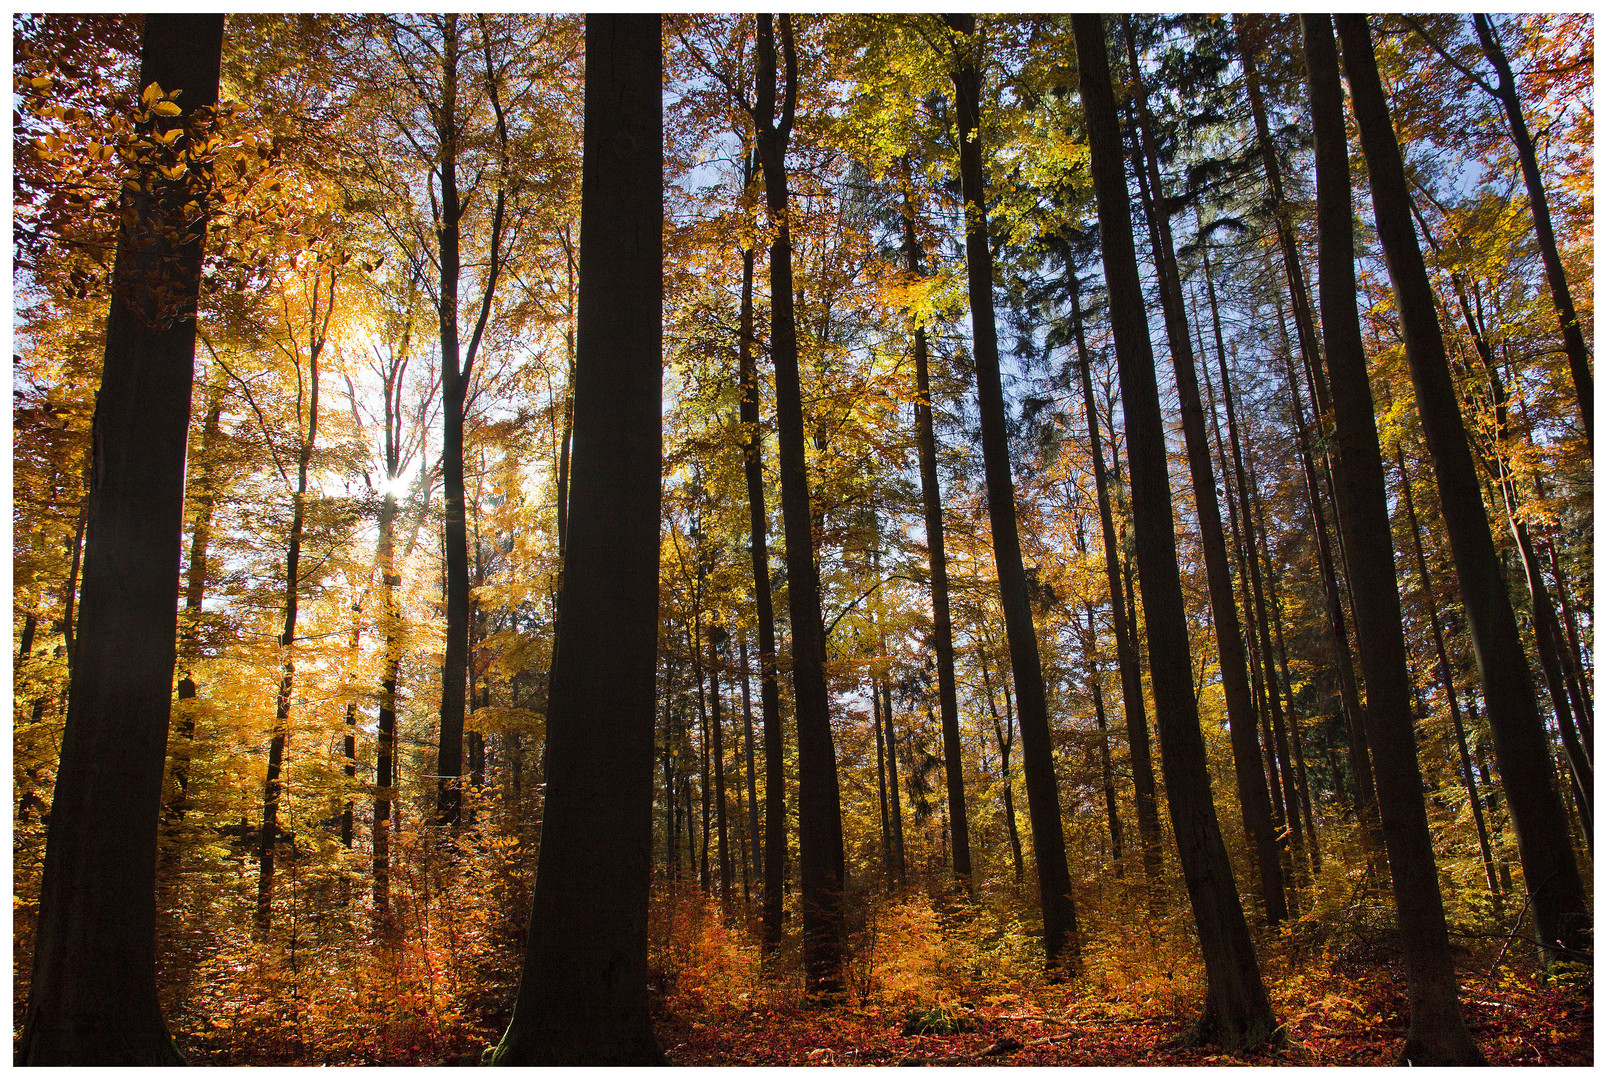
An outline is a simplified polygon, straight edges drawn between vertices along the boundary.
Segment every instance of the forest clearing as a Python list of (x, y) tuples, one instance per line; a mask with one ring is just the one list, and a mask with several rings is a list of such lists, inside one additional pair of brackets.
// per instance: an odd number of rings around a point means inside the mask
[(14, 1049), (20, 1065), (1593, 1065), (1593, 17), (1589, 15), (621, 15), (14, 15), (13, 712)]

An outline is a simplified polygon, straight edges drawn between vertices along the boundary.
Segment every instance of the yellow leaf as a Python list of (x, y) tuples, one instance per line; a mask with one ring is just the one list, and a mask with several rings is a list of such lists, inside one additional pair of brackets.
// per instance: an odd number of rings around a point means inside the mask
[(170, 101), (159, 101), (151, 106), (151, 112), (157, 115), (164, 116), (177, 116), (182, 112), (179, 106)]
[(154, 82), (144, 88), (141, 94), (141, 101), (142, 105), (149, 106), (152, 102), (157, 100), (163, 96), (161, 88), (158, 83)]

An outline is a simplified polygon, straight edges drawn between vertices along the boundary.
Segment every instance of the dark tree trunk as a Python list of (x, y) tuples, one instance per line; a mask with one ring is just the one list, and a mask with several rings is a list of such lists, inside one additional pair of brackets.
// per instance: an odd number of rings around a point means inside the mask
[(758, 98), (753, 114), (771, 224), (776, 232), (771, 246), (771, 355), (775, 370), (777, 424), (789, 602), (793, 640), (793, 681), (798, 743), (798, 793), (799, 847), (806, 994), (831, 1000), (842, 993), (844, 862), (840, 796), (824, 670), (825, 648), (806, 463), (805, 436), (797, 346), (785, 153), (792, 126), (798, 81), (790, 15), (780, 18), (785, 73), (781, 121), (775, 119), (777, 80), (775, 40), (770, 15), (758, 15)]
[(1588, 446), (1593, 450), (1593, 379), (1587, 349), (1553, 231), (1550, 212), (1536, 153), (1517, 93), (1512, 70), (1488, 14), (1473, 14), (1472, 19), (1483, 50), (1497, 72), (1496, 94), (1505, 111), (1527, 189), (1539, 248), (1562, 335)]
[(993, 723), (997, 742), (1001, 753), (1002, 798), (1012, 856), (1015, 882), (1019, 885), (1024, 877), (1024, 865), (1021, 840), (1016, 819), (1013, 795), (1013, 780), (1010, 765), (1010, 756), (1014, 745), (1015, 731), (1012, 707), (1007, 687), (1005, 687), (1005, 718), (1001, 722), (988, 671), (985, 648), (978, 642), (979, 664), (983, 679), (984, 692)]
[(1115, 874), (1118, 879), (1122, 876), (1122, 824), (1118, 813), (1100, 674), (1098, 667), (1092, 657), (1096, 626), (1092, 604), (1085, 606), (1089, 639), (1089, 653), (1086, 664), (1099, 740), (1099, 751), (1101, 770), (1101, 784), (1106, 808), (1108, 829), (1111, 840)]
[(1494, 910), (1499, 919), (1502, 914), (1502, 895), (1471, 759), (1447, 650), (1439, 621), (1433, 586), (1422, 545), (1421, 534), (1411, 490), (1411, 478), (1406, 468), (1403, 453), (1397, 445), (1397, 461), (1402, 477), (1402, 491), (1427, 618), (1435, 645), (1440, 677), (1447, 700), (1457, 743), (1462, 772)]
[(1069, 263), (1066, 272), (1079, 374), (1081, 379), (1101, 522), (1105, 564), (1122, 691), (1127, 741), (1129, 746), (1139, 838), (1146, 877), (1151, 887), (1159, 882), (1161, 874), (1161, 836), (1139, 657), (1127, 614), (1118, 541), (1114, 524), (1088, 353), (1085, 340), (1078, 276)]
[(1046, 966), (1073, 971), (1079, 965), (1080, 945), (1065, 848), (1058, 784), (1055, 776), (1045, 688), (1018, 533), (993, 302), (992, 254), (989, 246), (980, 138), (981, 38), (976, 32), (974, 15), (948, 15), (947, 25), (962, 36), (952, 75), (956, 93), (960, 154), (960, 178), (966, 212), (966, 260), (989, 517), (1021, 732), (1023, 764), (1039, 885)]
[[(1206, 568), (1209, 598), (1234, 762), (1238, 797), (1246, 832), (1257, 861), (1261, 896), (1268, 925), (1275, 927), (1288, 917), (1279, 853), (1248, 677), (1248, 670), (1233, 589), (1193, 356), (1169, 222), (1156, 208), (1163, 198), (1144, 90), (1135, 90), (1141, 143), (1134, 147), (1134, 163), (1160, 283), (1161, 301), (1173, 367)], [(1139, 69), (1130, 26), (1126, 36), (1130, 67), (1135, 78)]]
[[(1300, 843), (1300, 806), (1298, 772), (1291, 759), (1288, 730), (1295, 722), (1292, 706), (1286, 722), (1274, 661), (1256, 535), (1251, 519), (1247, 475), (1244, 465), (1237, 417), (1214, 281), (1211, 274), (1208, 242), (1200, 247), (1215, 345), (1232, 458), (1231, 466), (1224, 460), (1224, 485), (1227, 491), (1230, 515), (1243, 522), (1243, 561), (1249, 596), (1244, 607), (1251, 622), (1250, 635), (1253, 644), (1259, 633), (1259, 654), (1265, 701), (1274, 737), (1284, 799), (1282, 809), (1296, 843)], [(1308, 807), (1306, 813), (1306, 835), (1311, 838), (1310, 852), (1314, 861), (1320, 858)], [(1206, 378), (1207, 393), (1211, 392), (1210, 380)]]
[(1190, 648), (1177, 559), (1163, 424), (1128, 208), (1130, 204), (1101, 16), (1072, 16), (1110, 304), (1127, 423), (1129, 467), (1138, 570), (1147, 619), (1150, 664), (1170, 816), (1207, 972), (1207, 997), (1202, 1016), (1187, 1038), (1233, 1048), (1257, 1045), (1275, 1036), (1277, 1026), (1257, 967), (1255, 953), (1212, 801), (1205, 749), (1191, 683)]
[[(441, 351), (443, 522), (445, 556), (446, 640), (442, 671), (436, 824), (456, 825), (461, 817), (464, 721), (469, 687), (469, 627), (470, 603), (463, 443), (465, 412), (473, 371), (500, 273), (506, 191), (499, 186), (495, 193), (488, 264), (476, 322), (466, 349), (462, 349), (459, 329), (461, 253), (460, 221), (466, 206), (457, 182), (459, 140), (457, 108), (460, 44), (455, 13), (444, 16), (442, 43), (442, 101), (430, 110), (435, 114), (440, 157), (436, 165), (440, 196), (437, 230), (440, 285), (438, 313)], [(506, 135), (499, 101), (493, 91), (490, 96), (506, 155)], [(561, 502), (567, 503), (567, 487), (560, 481)], [(568, 541), (567, 521), (559, 532)]]
[[(760, 848), (760, 833), (755, 771), (756, 763), (753, 717), (751, 707), (749, 663), (745, 630), (739, 638), (739, 656), (744, 725), (745, 778), (747, 801), (748, 850), (752, 852), (751, 861), (758, 862)], [(745, 876), (745, 893), (747, 888)]]
[(440, 732), (436, 773), (438, 777), (437, 824), (457, 824), (461, 811), (462, 740), (468, 682), (469, 590), (463, 435), (468, 378), (462, 367), (459, 330), (460, 222), (462, 211), (456, 173), (458, 152), (457, 97), (459, 43), (455, 15), (448, 14), (442, 40), (442, 99), (438, 116), (440, 211), (437, 233), (440, 272), (439, 329), (440, 334), (443, 438), (441, 458), (444, 500), (445, 604), (446, 639), (441, 680)]
[(661, 473), (663, 152), (660, 19), (655, 15), (588, 15), (587, 28), (574, 457), (567, 544), (548, 709), (547, 794), (525, 961), (511, 1022), (492, 1058), (501, 1065), (646, 1065), (664, 1061), (649, 1026), (647, 980), (647, 921), (652, 851), (652, 804)]
[(1394, 554), (1383, 466), (1356, 303), (1351, 192), (1342, 95), (1336, 50), (1327, 17), (1302, 16), (1315, 141), (1319, 257), (1319, 297), (1334, 411), (1335, 498), (1351, 566), (1367, 568), (1351, 578), (1353, 607), (1367, 693), (1366, 722), (1376, 772), (1381, 825), (1389, 863), (1407, 973), (1410, 1022), (1398, 1063), (1434, 1066), (1487, 1064), (1463, 1021), (1417, 757), (1402, 610), (1393, 568)]
[[(907, 862), (898, 769), (897, 746), (891, 699), (890, 687), (884, 679), (879, 687), (882, 703), (881, 715), (884, 729), (883, 741), (886, 746), (895, 877), (897, 883), (901, 888), (907, 882)], [(873, 687), (873, 694), (879, 688)]]
[(1344, 63), (1368, 169), (1380, 243), (1390, 271), (1419, 412), (1435, 470), (1446, 525), (1485, 695), (1501, 778), (1513, 822), (1543, 957), (1548, 961), (1587, 944), (1591, 916), (1569, 839), (1565, 812), (1554, 783), (1547, 739), (1457, 404), (1431, 288), (1411, 220), (1405, 176), (1364, 16), (1340, 15), (1337, 20), (1344, 51)]
[(335, 275), (331, 269), (330, 290), (322, 327), (318, 327), (317, 276), (314, 280), (314, 297), (310, 319), (307, 424), (299, 450), (296, 487), (293, 493), (285, 563), (285, 583), (282, 632), (277, 643), (282, 651), (281, 673), (276, 699), (275, 721), (270, 741), (264, 785), (263, 816), (258, 841), (259, 871), (254, 919), (257, 933), (265, 933), (271, 924), (276, 845), (281, 831), (278, 818), (282, 787), (281, 774), (289, 733), (295, 670), (295, 646), (301, 584), (300, 570), (310, 466), (317, 435), (319, 400), (319, 357), (327, 335), (335, 300)]
[[(197, 462), (192, 462), (196, 477), (190, 486), (194, 504), (190, 550), (187, 564), (183, 616), (180, 621), (178, 655), (180, 701), (194, 701), (197, 689), (193, 676), (193, 666), (199, 658), (199, 621), (202, 613), (207, 579), (207, 555), (211, 531), (211, 519), (217, 496), (213, 479), (212, 462), (221, 428), (223, 381), (216, 378), (208, 388), (208, 404)], [(195, 726), (195, 714), (191, 705), (175, 708), (172, 734), (178, 741), (171, 747), (173, 786), (166, 811), (175, 819), (182, 817), (187, 808), (189, 773)]]
[(1311, 443), (1293, 360), (1286, 352), (1285, 362), (1299, 453), (1310, 506), (1330, 635), (1335, 655), (1335, 669), (1340, 687), (1341, 705), (1346, 726), (1348, 757), (1355, 796), (1357, 817), (1361, 821), (1364, 837), (1374, 835), (1377, 827), (1377, 796), (1367, 738), (1367, 730), (1345, 621), (1343, 605), (1317, 470), (1310, 448)]
[(381, 576), (381, 602), (385, 649), (377, 718), (375, 774), (371, 830), (373, 874), (372, 894), (377, 920), (383, 923), (389, 920), (389, 845), (396, 725), (397, 687), (401, 656), (401, 620), (395, 590), (401, 581), (395, 570), (394, 529), (397, 512), (396, 496), (388, 492), (382, 505), (378, 525), (377, 552)]
[(711, 687), (710, 703), (711, 707), (710, 723), (712, 735), (711, 748), (713, 762), (715, 807), (717, 842), (717, 861), (722, 912), (728, 916), (732, 910), (733, 862), (731, 857), (727, 818), (726, 781), (724, 764), (722, 704), (718, 667), (718, 645), (715, 640), (719, 628), (713, 627), (710, 632), (709, 676)]
[(891, 882), (893, 873), (893, 856), (891, 826), (889, 813), (886, 750), (881, 714), (879, 687), (873, 678), (870, 693), (878, 769), (878, 790), (881, 832), (881, 841), (884, 871)]
[[(770, 576), (762, 459), (763, 433), (759, 423), (759, 388), (754, 350), (754, 251), (744, 249), (739, 341), (740, 418), (744, 428), (744, 469), (749, 505), (750, 545), (756, 612), (760, 674), (761, 721), (766, 764), (765, 821), (763, 865), (763, 948), (768, 957), (780, 947), (782, 931), (782, 891), (786, 869), (786, 807), (784, 783), (783, 739), (775, 661), (776, 651)], [(753, 165), (751, 156), (745, 166), (751, 172)]]
[[(183, 1062), (161, 1019), (155, 974), (156, 847), (176, 651), (175, 635), (183, 518), (184, 471), (194, 357), (195, 317), (206, 219), (185, 230), (187, 190), (125, 196), (134, 224), (119, 234), (101, 385), (96, 404), (81, 617), (48, 830), (27, 1012), (15, 1056), (24, 1065), (169, 1065)], [(223, 16), (150, 14), (145, 21), (139, 83), (182, 92), (180, 117), (150, 120), (157, 130), (207, 122), (195, 114), (217, 102)], [(177, 312), (158, 310), (156, 290), (165, 285), (179, 302)], [(143, 256), (136, 244), (154, 234), (157, 248)], [(159, 236), (169, 228), (183, 239), (173, 247)]]
[[(915, 325), (913, 347), (918, 391), (914, 409), (927, 542), (933, 619), (933, 647), (936, 654), (940, 711), (948, 800), (953, 874), (969, 892), (972, 872), (958, 715), (947, 563), (944, 540), (941, 495), (938, 482), (926, 335), (924, 325)], [(914, 205), (906, 187), (904, 219), (904, 242), (907, 268), (913, 276), (921, 272), (921, 251), (915, 230)]]

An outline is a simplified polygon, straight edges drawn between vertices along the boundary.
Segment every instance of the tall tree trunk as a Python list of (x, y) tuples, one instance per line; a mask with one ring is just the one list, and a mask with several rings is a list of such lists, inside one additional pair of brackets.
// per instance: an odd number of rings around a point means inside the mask
[(717, 860), (722, 911), (728, 916), (733, 909), (732, 889), (733, 883), (733, 864), (731, 856), (727, 823), (726, 781), (724, 763), (722, 705), (718, 666), (718, 639), (721, 633), (720, 627), (711, 627), (709, 665), (712, 740), (711, 747), (714, 770), (714, 790), (716, 810)]
[(1007, 685), (1005, 689), (1005, 719), (1001, 722), (988, 671), (985, 647), (978, 641), (978, 658), (983, 680), (984, 693), (992, 719), (1001, 757), (1002, 798), (1012, 856), (1015, 882), (1019, 885), (1024, 877), (1022, 846), (1016, 819), (1013, 794), (1013, 780), (1010, 765), (1010, 755), (1013, 748), (1015, 733), (1012, 707)]
[[(913, 346), (917, 387), (915, 406), (916, 432), (928, 554), (933, 621), (933, 647), (936, 654), (940, 711), (949, 812), (953, 874), (969, 893), (972, 872), (958, 716), (953, 643), (941, 497), (938, 482), (926, 335), (924, 325), (915, 325)], [(904, 240), (906, 267), (913, 276), (921, 273), (922, 255), (915, 228), (915, 211), (909, 187), (905, 187)]]
[(873, 677), (870, 694), (878, 768), (878, 788), (883, 864), (884, 871), (890, 882), (893, 874), (893, 857), (891, 823), (889, 814), (886, 753), (888, 749), (885, 744), (881, 714), (879, 686)]
[[(500, 102), (488, 76), (488, 97), (495, 113), (504, 159), (502, 172), (497, 176), (487, 269), (476, 322), (465, 350), (459, 331), (461, 254), (460, 220), (466, 206), (458, 187), (458, 95), (460, 42), (455, 13), (444, 16), (442, 39), (442, 100), (434, 112), (440, 153), (436, 168), (440, 196), (437, 232), (440, 278), (439, 305), (443, 441), (441, 461), (445, 511), (443, 516), (446, 610), (446, 641), (442, 670), (436, 823), (455, 826), (461, 817), (464, 720), (469, 688), (469, 572), (463, 446), (465, 412), (475, 364), (500, 274), (506, 191), (506, 133)], [(567, 539), (567, 523), (559, 532)]]
[(980, 136), (981, 40), (972, 15), (949, 15), (944, 17), (950, 29), (962, 36), (952, 74), (956, 93), (960, 157), (960, 178), (966, 217), (966, 261), (989, 518), (1022, 738), (1023, 761), (1039, 886), (1046, 967), (1074, 970), (1080, 962), (1080, 943), (1065, 847), (1058, 785), (1055, 775), (1045, 687), (1019, 541), (993, 301), (992, 255), (989, 245)]
[(1411, 490), (1411, 478), (1406, 468), (1403, 451), (1397, 445), (1397, 463), (1402, 476), (1402, 493), (1410, 530), (1416, 567), (1419, 575), (1426, 612), (1436, 650), (1441, 682), (1446, 696), (1457, 742), (1462, 773), (1494, 909), (1498, 919), (1502, 913), (1502, 894), (1475, 777), (1447, 650), (1439, 621), (1433, 586), (1424, 554), (1420, 529)]
[(1513, 73), (1502, 46), (1488, 15), (1476, 12), (1472, 18), (1481, 46), (1497, 73), (1496, 94), (1504, 109), (1525, 182), (1535, 227), (1536, 236), (1563, 339), (1588, 446), (1593, 454), (1593, 379), (1586, 345), (1554, 234), (1547, 198), (1534, 147), (1517, 93)]
[(898, 886), (903, 887), (907, 880), (907, 859), (900, 792), (897, 749), (890, 688), (885, 678), (878, 689), (873, 684), (873, 693), (879, 689), (882, 701), (881, 713), (884, 730), (883, 740), (886, 747), (895, 877)]
[(440, 730), (437, 764), (437, 824), (453, 825), (459, 821), (461, 808), (462, 737), (468, 686), (469, 590), (463, 435), (468, 379), (462, 367), (459, 330), (460, 220), (463, 210), (457, 183), (458, 146), (457, 107), (459, 40), (455, 13), (446, 15), (442, 43), (442, 100), (438, 116), (440, 212), (437, 233), (440, 272), (439, 319), (442, 398), (442, 465), (444, 516), (446, 639), (441, 680)]
[(395, 592), (401, 581), (395, 567), (394, 528), (398, 509), (395, 495), (388, 487), (378, 520), (377, 553), (381, 577), (381, 601), (384, 638), (384, 654), (377, 719), (375, 771), (371, 831), (373, 878), (372, 893), (377, 921), (384, 925), (389, 919), (389, 841), (395, 747), (397, 692), (401, 655), (401, 623), (399, 606)]
[(1096, 626), (1092, 604), (1085, 605), (1090, 648), (1086, 664), (1099, 740), (1101, 783), (1106, 808), (1108, 829), (1111, 840), (1115, 874), (1118, 879), (1122, 876), (1122, 824), (1118, 813), (1100, 674), (1092, 655), (1096, 631)]
[(1459, 412), (1432, 293), (1411, 220), (1405, 176), (1364, 16), (1340, 15), (1337, 21), (1344, 48), (1344, 63), (1368, 169), (1380, 242), (1389, 268), (1406, 345), (1407, 360), (1435, 472), (1465, 610), (1483, 684), (1501, 777), (1518, 843), (1543, 958), (1549, 961), (1586, 945), (1591, 917), (1568, 835), (1565, 812), (1554, 784), (1547, 740)]
[(547, 795), (525, 960), (512, 1019), (491, 1060), (502, 1065), (644, 1065), (664, 1062), (649, 1025), (647, 975), (647, 924), (652, 849), (653, 744), (657, 647), (662, 398), (663, 195), (662, 48), (658, 15), (587, 15), (574, 460), (567, 543), (548, 708)]
[[(1251, 620), (1251, 640), (1259, 632), (1259, 655), (1266, 692), (1265, 699), (1273, 730), (1284, 795), (1284, 811), (1294, 833), (1299, 834), (1299, 770), (1292, 767), (1287, 729), (1296, 723), (1292, 706), (1286, 722), (1273, 655), (1256, 535), (1253, 525), (1232, 383), (1228, 368), (1215, 286), (1211, 271), (1208, 243), (1201, 242), (1201, 253), (1228, 432), (1228, 441), (1232, 454), (1231, 474), (1224, 462), (1224, 481), (1231, 513), (1236, 501), (1239, 519), (1243, 521), (1244, 560), (1252, 605), (1246, 604), (1247, 617)], [(1306, 809), (1306, 834), (1311, 838), (1311, 857), (1321, 863), (1308, 805)], [(1212, 388), (1207, 377), (1207, 392)]]
[(687, 644), (691, 660), (692, 674), (695, 687), (699, 725), (700, 803), (700, 844), (698, 854), (699, 882), (702, 891), (706, 897), (711, 891), (712, 878), (710, 860), (712, 793), (711, 772), (710, 731), (702, 662), (700, 635), (695, 631), (700, 619), (695, 610), (692, 625), (687, 632)]
[[(739, 636), (739, 656), (744, 726), (745, 775), (747, 804), (747, 850), (752, 851), (751, 860), (756, 864), (759, 857), (760, 847), (760, 834), (755, 770), (756, 762), (753, 718), (751, 706), (749, 665), (746, 630)], [(745, 876), (745, 896), (747, 892), (747, 880)]]
[[(92, 525), (84, 554), (82, 610), (46, 843), (28, 1006), (14, 1060), (25, 1065), (181, 1064), (161, 1016), (155, 973), (157, 835), (175, 659), (184, 475), (195, 339), (194, 307), (199, 287), (206, 217), (192, 225), (182, 206), (192, 198), (187, 182), (164, 188), (153, 176), (144, 192), (123, 195), (133, 223), (119, 233), (100, 391), (96, 403), (87, 515)], [(196, 122), (198, 132), (210, 126), (198, 113), (217, 102), (223, 16), (154, 14), (145, 17), (139, 85), (183, 92), (178, 118), (148, 120), (154, 132)], [(166, 288), (178, 309), (160, 310), (157, 290)]]
[[(763, 948), (766, 956), (773, 956), (781, 943), (787, 841), (783, 746), (776, 668), (776, 650), (770, 574), (762, 460), (763, 432), (759, 424), (759, 388), (754, 350), (754, 250), (742, 251), (743, 263), (738, 351), (741, 399), (739, 415), (744, 429), (744, 471), (748, 495), (750, 543), (758, 639), (761, 717), (765, 759), (765, 824), (763, 866)], [(751, 156), (744, 162), (750, 180), (754, 164)]]
[(770, 15), (757, 16), (758, 96), (753, 114), (770, 222), (774, 232), (770, 255), (771, 299), (771, 355), (774, 366), (781, 487), (790, 614), (793, 639), (793, 681), (798, 744), (798, 802), (801, 897), (806, 994), (832, 1000), (843, 992), (841, 967), (845, 942), (842, 895), (846, 886), (839, 787), (824, 669), (825, 643), (814, 549), (795, 320), (788, 188), (785, 155), (795, 109), (798, 77), (790, 15), (780, 16), (784, 72), (783, 102), (779, 124), (775, 118), (777, 80), (775, 39)]
[(1327, 17), (1304, 15), (1302, 19), (1315, 138), (1320, 292), (1323, 336), (1332, 383), (1334, 418), (1335, 493), (1340, 524), (1352, 565), (1369, 569), (1352, 577), (1352, 601), (1367, 692), (1366, 721), (1377, 781), (1381, 825), (1389, 862), (1407, 975), (1410, 1022), (1398, 1063), (1416, 1065), (1486, 1065), (1463, 1020), (1417, 758), (1403, 617), (1397, 583), (1384, 473), (1356, 303), (1350, 179), (1338, 60)]
[[(1238, 618), (1189, 333), (1168, 220), (1156, 209), (1163, 198), (1145, 91), (1135, 90), (1140, 142), (1134, 148), (1134, 165), (1159, 277), (1163, 315), (1179, 397), (1179, 404), (1207, 574), (1207, 583), (1240, 804), (1246, 832), (1257, 860), (1261, 896), (1268, 925), (1276, 926), (1289, 916), (1266, 777), (1262, 762), (1244, 647)], [(1127, 43), (1132, 80), (1136, 80), (1139, 69), (1129, 17)]]
[(296, 486), (292, 498), (292, 512), (287, 541), (282, 632), (278, 640), (282, 658), (274, 725), (270, 741), (264, 785), (262, 824), (258, 840), (259, 867), (254, 921), (257, 932), (263, 935), (271, 926), (276, 844), (281, 831), (278, 820), (282, 787), (282, 769), (289, 733), (295, 670), (294, 662), (300, 588), (300, 560), (303, 538), (310, 465), (317, 434), (320, 377), (318, 363), (335, 303), (335, 275), (331, 269), (330, 290), (322, 330), (318, 326), (317, 283), (316, 275), (310, 325), (307, 424), (298, 454)]
[(1159, 883), (1161, 872), (1161, 837), (1139, 658), (1127, 611), (1120, 556), (1121, 549), (1115, 531), (1098, 414), (1093, 393), (1090, 360), (1086, 346), (1080, 295), (1080, 283), (1074, 267), (1067, 263), (1066, 275), (1077, 359), (1087, 420), (1101, 525), (1107, 581), (1122, 691), (1125, 723), (1134, 787), (1135, 805), (1143, 865), (1150, 887)]
[(1341, 705), (1346, 726), (1348, 756), (1355, 796), (1357, 817), (1362, 824), (1364, 837), (1372, 835), (1377, 827), (1377, 795), (1368, 743), (1366, 722), (1357, 684), (1339, 584), (1339, 576), (1331, 544), (1318, 474), (1310, 447), (1311, 443), (1293, 360), (1285, 348), (1285, 363), (1300, 459), (1312, 515), (1320, 574), (1341, 697)]
[(1190, 648), (1177, 559), (1163, 424), (1133, 239), (1122, 151), (1101, 16), (1072, 16), (1110, 305), (1128, 433), (1129, 468), (1138, 570), (1147, 620), (1150, 664), (1170, 816), (1206, 968), (1208, 985), (1204, 1010), (1188, 1039), (1233, 1048), (1257, 1045), (1274, 1036), (1277, 1026), (1257, 967), (1255, 953), (1212, 801), (1204, 743), (1191, 684)]
[[(221, 430), (223, 380), (215, 375), (208, 388), (207, 406), (197, 462), (193, 462), (196, 476), (190, 488), (194, 503), (190, 550), (186, 570), (184, 613), (179, 625), (178, 663), (181, 673), (178, 688), (180, 701), (194, 702), (197, 690), (192, 668), (200, 656), (199, 629), (207, 579), (207, 556), (211, 532), (211, 519), (217, 496), (213, 475), (213, 459)], [(173, 734), (177, 740), (171, 751), (173, 759), (173, 788), (166, 811), (175, 818), (181, 818), (187, 808), (189, 773), (195, 726), (194, 704), (177, 706), (174, 713)]]

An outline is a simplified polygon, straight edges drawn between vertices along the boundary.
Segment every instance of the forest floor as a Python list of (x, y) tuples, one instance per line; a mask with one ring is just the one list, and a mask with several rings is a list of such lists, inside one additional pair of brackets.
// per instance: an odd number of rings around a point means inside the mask
[[(1047, 988), (1029, 997), (1016, 996), (952, 1010), (954, 1034), (910, 1034), (909, 1011), (885, 1008), (722, 1007), (699, 1012), (662, 1008), (655, 1016), (655, 1032), (670, 1062), (682, 1066), (899, 1065), (960, 1066), (1185, 1065), (1392, 1066), (1406, 1035), (1406, 1005), (1402, 978), (1386, 976), (1334, 990), (1338, 1000), (1280, 1004), (1278, 1015), (1286, 1024), (1284, 1044), (1234, 1054), (1212, 1047), (1173, 1046), (1194, 1018), (1174, 1008), (1135, 1016), (1124, 1001), (1099, 1002)], [(1589, 990), (1514, 980), (1503, 986), (1465, 985), (1462, 1006), (1473, 1035), (1492, 1065), (1589, 1066), (1594, 1064), (1593, 998)]]

